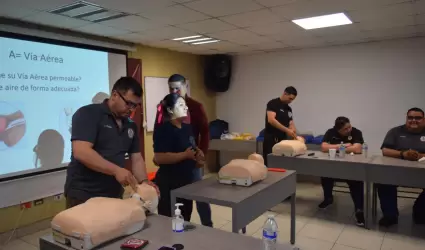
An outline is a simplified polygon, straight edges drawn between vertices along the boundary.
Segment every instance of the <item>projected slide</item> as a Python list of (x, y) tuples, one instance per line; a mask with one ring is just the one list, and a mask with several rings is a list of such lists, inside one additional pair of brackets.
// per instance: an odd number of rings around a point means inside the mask
[(70, 162), (71, 150), (70, 134), (72, 116), (79, 107), (93, 102), (109, 92), (108, 53), (104, 52), (54, 45), (0, 37), (0, 176), (11, 173), (34, 169), (54, 168)]

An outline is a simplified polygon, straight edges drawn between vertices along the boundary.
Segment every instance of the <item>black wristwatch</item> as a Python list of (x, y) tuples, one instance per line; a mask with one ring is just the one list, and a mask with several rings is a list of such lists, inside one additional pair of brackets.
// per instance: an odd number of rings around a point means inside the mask
[(400, 158), (403, 159), (404, 159), (404, 152), (407, 152), (405, 151), (401, 151), (400, 154)]

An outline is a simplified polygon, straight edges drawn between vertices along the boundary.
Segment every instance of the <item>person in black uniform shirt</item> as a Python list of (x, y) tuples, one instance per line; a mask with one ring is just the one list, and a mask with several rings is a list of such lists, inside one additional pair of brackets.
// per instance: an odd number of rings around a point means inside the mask
[(291, 86), (287, 87), (281, 97), (270, 100), (267, 104), (266, 111), (265, 122), (265, 126), (263, 148), (263, 155), (266, 167), (267, 165), (267, 155), (272, 153), (272, 149), (275, 144), (283, 140), (292, 139), (296, 139), (296, 128), (293, 120), (293, 116), (292, 109), (289, 105), (297, 96), (297, 90)]
[[(192, 125), (182, 122), (187, 116), (188, 108), (183, 97), (176, 93), (166, 95), (161, 104), (164, 111), (165, 120), (163, 124), (157, 125), (153, 135), (154, 151), (154, 156), (155, 162), (159, 165), (159, 169), (156, 174), (155, 181), (159, 188), (161, 195), (158, 206), (158, 213), (161, 215), (172, 217), (171, 202), (171, 191), (194, 182), (194, 177), (193, 172), (196, 167), (203, 166), (205, 160), (202, 151), (197, 147), (191, 126)], [(185, 199), (177, 199), (177, 203), (182, 203), (181, 211), (185, 221), (190, 221), (192, 212), (193, 202)]]
[[(71, 161), (67, 169), (67, 176), (64, 191), (67, 201), (67, 208), (78, 205), (94, 197), (102, 197), (121, 198), (124, 191), (123, 186), (130, 185), (135, 190), (137, 183), (146, 182), (155, 187), (154, 183), (148, 182), (145, 163), (140, 152), (140, 143), (136, 124), (129, 117), (130, 113), (141, 103), (142, 88), (136, 80), (130, 77), (122, 77), (113, 86), (110, 99), (105, 99), (103, 103), (84, 106), (75, 112), (72, 119), (72, 152)], [(132, 164), (129, 169), (125, 168), (125, 156), (127, 152), (130, 156)]]
[[(387, 134), (381, 147), (383, 156), (413, 161), (416, 161), (425, 156), (425, 129), (424, 110), (417, 108), (408, 109), (405, 125), (399, 126), (391, 129)], [(398, 223), (397, 192), (397, 187), (392, 185), (377, 184), (377, 189), (383, 215), (379, 222), (380, 225), (387, 227)], [(414, 221), (421, 224), (425, 223), (424, 216), (425, 211), (418, 213), (414, 211)], [(425, 203), (425, 192), (423, 191), (416, 201), (416, 204)]]
[[(325, 133), (321, 147), (323, 152), (329, 152), (330, 149), (338, 149), (343, 142), (346, 148), (346, 152), (349, 153), (362, 154), (362, 145), (364, 141), (361, 131), (351, 126), (350, 120), (345, 117), (338, 117), (335, 121), (334, 127), (330, 129)], [(364, 226), (365, 220), (364, 221), (363, 204), (364, 185), (362, 181), (342, 180), (337, 180), (340, 181), (345, 181), (349, 186), (350, 192), (355, 208), (355, 214), (358, 227), (359, 226)], [(332, 178), (322, 177), (321, 181), (324, 194), (324, 200), (319, 204), (319, 208), (326, 208), (333, 203), (333, 190), (335, 179)]]

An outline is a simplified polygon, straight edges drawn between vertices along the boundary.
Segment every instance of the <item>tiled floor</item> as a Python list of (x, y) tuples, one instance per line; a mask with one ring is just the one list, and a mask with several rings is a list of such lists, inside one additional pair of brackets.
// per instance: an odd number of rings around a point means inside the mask
[[(318, 211), (317, 204), (322, 200), (322, 192), (320, 186), (308, 184), (299, 184), (297, 190), (297, 198), (296, 245), (302, 250), (419, 250), (425, 249), (425, 227), (413, 225), (411, 221), (411, 210), (414, 199), (399, 199), (400, 219), (398, 226), (384, 231), (375, 226), (370, 230), (356, 227), (352, 218), (353, 206), (349, 194), (343, 193), (335, 193), (335, 205), (324, 211)], [(279, 229), (278, 241), (289, 243), (290, 228), (289, 203), (282, 203), (255, 220), (247, 226), (247, 236), (261, 238), (261, 228), (269, 213), (275, 214)], [(38, 250), (38, 238), (49, 231), (45, 230), (35, 234), (27, 236), (9, 243), (3, 250)], [(231, 232), (231, 210), (227, 208), (212, 205), (214, 227)], [(195, 209), (192, 216), (192, 222), (200, 224), (199, 217)]]

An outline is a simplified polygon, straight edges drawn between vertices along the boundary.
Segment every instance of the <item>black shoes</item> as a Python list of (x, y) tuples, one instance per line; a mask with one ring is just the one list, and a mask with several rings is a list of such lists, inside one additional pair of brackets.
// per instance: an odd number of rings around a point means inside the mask
[(321, 209), (326, 209), (328, 207), (333, 204), (333, 198), (331, 199), (326, 199), (317, 206)]
[(398, 224), (398, 217), (384, 217), (386, 216), (382, 217), (379, 221), (379, 225), (385, 227), (390, 227), (390, 226)]
[(366, 226), (365, 225), (365, 220), (363, 211), (357, 210), (359, 211), (356, 211), (355, 215), (356, 221), (356, 225), (362, 227)]

